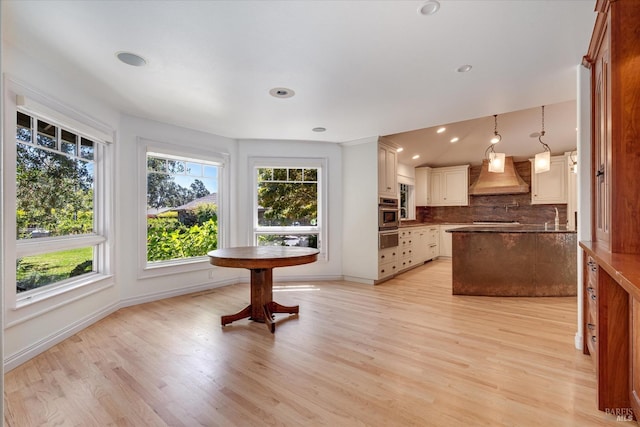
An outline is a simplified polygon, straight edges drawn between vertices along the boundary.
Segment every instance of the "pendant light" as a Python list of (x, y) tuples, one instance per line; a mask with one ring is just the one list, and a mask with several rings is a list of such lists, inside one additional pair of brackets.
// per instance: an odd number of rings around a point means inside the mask
[(534, 168), (535, 173), (541, 173), (546, 172), (550, 170), (551, 152), (550, 147), (546, 143), (542, 141), (542, 137), (545, 135), (544, 124), (544, 106), (542, 106), (542, 128), (540, 134), (538, 138), (540, 143), (542, 146), (544, 151), (535, 155)]
[(505, 157), (505, 153), (497, 153), (494, 148), (495, 144), (501, 141), (501, 136), (497, 130), (497, 115), (494, 115), (494, 136), (491, 140), (491, 144), (485, 151), (485, 157), (488, 162), (488, 171), (496, 173), (504, 173)]
[[(578, 164), (577, 159), (577, 151), (574, 151), (569, 154), (569, 159), (571, 163), (571, 167), (570, 165), (571, 171), (575, 174), (577, 174), (577, 168)], [(575, 154), (575, 159), (574, 157)]]

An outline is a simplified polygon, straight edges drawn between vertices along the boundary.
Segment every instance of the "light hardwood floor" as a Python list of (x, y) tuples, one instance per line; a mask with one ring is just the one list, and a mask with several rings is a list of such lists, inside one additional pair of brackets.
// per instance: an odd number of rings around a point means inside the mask
[(451, 261), (437, 260), (376, 286), (337, 281), (276, 284), (274, 299), (283, 304), (300, 304), (300, 316), (279, 323), (273, 336), (264, 325), (242, 320), (221, 329), (219, 316), (242, 309), (249, 302), (249, 284), (241, 284), (123, 309), (5, 374), (5, 426), (265, 426), (577, 426), (622, 425), (614, 417), (596, 410), (595, 375), (591, 360), (573, 347), (576, 317), (576, 298), (499, 298), (451, 296)]

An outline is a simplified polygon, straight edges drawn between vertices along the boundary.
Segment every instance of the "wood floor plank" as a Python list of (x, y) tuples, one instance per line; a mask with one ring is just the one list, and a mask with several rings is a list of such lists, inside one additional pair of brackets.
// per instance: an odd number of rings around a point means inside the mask
[(376, 286), (338, 281), (275, 284), (274, 299), (284, 305), (300, 305), (299, 316), (278, 315), (276, 334), (270, 334), (264, 326), (245, 319), (221, 328), (219, 316), (237, 311), (249, 303), (249, 284), (234, 285), (122, 309), (11, 371), (5, 374), (5, 427), (22, 427), (54, 425), (71, 426), (443, 426), (619, 426), (614, 417), (596, 410), (595, 375), (591, 360), (573, 347), (576, 319), (576, 297), (548, 298), (506, 298), (451, 296), (451, 261), (438, 259)]

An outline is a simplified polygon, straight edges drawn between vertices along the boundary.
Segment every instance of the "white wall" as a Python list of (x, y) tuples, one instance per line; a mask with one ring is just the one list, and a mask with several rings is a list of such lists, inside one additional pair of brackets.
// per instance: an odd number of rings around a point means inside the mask
[(344, 223), (342, 241), (344, 254), (343, 259), (343, 273), (346, 279), (371, 284), (378, 278), (378, 159), (378, 137), (371, 137), (349, 143), (343, 145), (343, 203), (344, 208), (343, 219)]
[[(205, 262), (197, 271), (146, 278), (140, 276), (138, 252), (141, 246), (138, 237), (144, 222), (139, 214), (139, 173), (138, 138), (186, 146), (199, 150), (209, 150), (228, 155), (228, 217), (226, 245), (245, 245), (251, 225), (247, 211), (250, 207), (250, 194), (254, 184), (249, 181), (248, 161), (250, 156), (315, 157), (326, 158), (328, 167), (328, 259), (303, 266), (274, 270), (274, 279), (338, 279), (342, 277), (342, 155), (340, 146), (336, 144), (298, 141), (241, 141), (122, 114), (88, 95), (87, 91), (30, 57), (3, 45), (3, 70), (21, 82), (24, 86), (43, 93), (88, 116), (95, 118), (115, 129), (115, 195), (113, 202), (116, 214), (115, 229), (116, 261), (113, 285), (101, 291), (55, 307), (44, 306), (28, 315), (5, 309), (5, 328), (4, 333), (5, 367), (11, 369), (69, 336), (121, 307), (194, 291), (248, 280), (248, 271), (214, 267)], [(13, 143), (15, 118), (3, 128), (4, 140)]]
[(252, 199), (256, 186), (252, 179), (253, 173), (250, 167), (250, 157), (298, 158), (321, 158), (326, 159), (328, 168), (326, 186), (328, 196), (327, 217), (324, 225), (328, 228), (328, 242), (327, 259), (300, 266), (275, 269), (273, 273), (275, 280), (304, 276), (317, 279), (338, 279), (342, 277), (342, 260), (343, 254), (341, 242), (342, 218), (342, 155), (340, 146), (334, 143), (297, 141), (250, 140), (240, 140), (238, 147), (236, 180), (238, 193), (237, 197), (238, 205), (236, 219), (238, 224), (237, 237), (232, 243), (239, 245), (251, 244), (252, 216)]
[[(18, 311), (4, 306), (4, 354), (5, 365), (10, 368), (17, 365), (61, 340), (115, 310), (119, 301), (117, 284), (95, 293), (69, 302), (54, 298), (44, 302), (38, 302)], [(2, 55), (3, 76), (5, 80), (4, 105), (15, 103), (15, 91), (22, 92), (24, 87), (58, 101), (70, 108), (99, 121), (117, 130), (119, 126), (119, 113), (96, 99), (86, 96), (84, 91), (77, 88), (63, 76), (58, 75), (44, 64), (4, 44)], [(3, 126), (3, 144), (15, 144), (15, 111), (8, 111)], [(3, 206), (8, 202), (3, 191)], [(14, 177), (3, 177), (4, 180), (14, 180)]]
[[(239, 275), (237, 271), (213, 267), (205, 261), (196, 271), (173, 274), (164, 274), (145, 278), (140, 276), (141, 270), (139, 253), (145, 249), (139, 235), (145, 233), (146, 223), (140, 212), (140, 198), (139, 191), (141, 187), (140, 169), (141, 165), (138, 155), (138, 138), (179, 147), (188, 147), (192, 149), (228, 154), (231, 159), (236, 158), (237, 142), (232, 139), (131, 116), (123, 116), (121, 121), (120, 136), (116, 159), (116, 186), (119, 190), (116, 227), (118, 236), (117, 267), (120, 296), (124, 306), (209, 288), (218, 285), (234, 282)], [(231, 211), (235, 211), (235, 195), (237, 191), (233, 178), (229, 186)], [(234, 172), (234, 160), (228, 165), (231, 176)], [(231, 230), (231, 235), (235, 234), (235, 230)]]

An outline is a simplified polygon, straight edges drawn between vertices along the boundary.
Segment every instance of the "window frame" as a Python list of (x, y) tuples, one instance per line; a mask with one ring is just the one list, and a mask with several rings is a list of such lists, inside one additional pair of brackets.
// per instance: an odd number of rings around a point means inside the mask
[(222, 248), (228, 240), (229, 232), (228, 228), (229, 208), (228, 204), (229, 184), (229, 154), (220, 149), (213, 148), (209, 150), (194, 147), (186, 143), (166, 142), (141, 137), (137, 137), (138, 153), (138, 200), (139, 204), (138, 215), (139, 220), (138, 233), (138, 278), (142, 279), (201, 270), (210, 269), (209, 259), (206, 255), (195, 257), (175, 260), (157, 261), (152, 264), (147, 262), (147, 153), (153, 153), (181, 158), (198, 159), (218, 165), (218, 224), (218, 248)]
[(401, 194), (402, 193), (401, 186), (403, 185), (407, 186), (406, 206), (407, 214), (407, 218), (400, 218), (400, 221), (410, 221), (416, 219), (415, 194), (415, 184), (411, 182), (403, 182), (398, 182), (398, 191), (399, 199), (398, 197), (399, 207), (399, 212), (403, 211), (402, 210), (401, 199), (402, 201)]
[[(249, 157), (249, 168), (251, 179), (248, 192), (251, 196), (251, 207), (250, 221), (251, 227), (247, 244), (252, 245), (257, 245), (257, 235), (262, 234), (318, 234), (319, 259), (328, 260), (328, 200), (327, 187), (328, 163), (327, 158), (311, 157)], [(316, 226), (311, 226), (281, 227), (258, 226), (258, 168), (317, 168), (318, 217)]]
[[(46, 311), (114, 285), (114, 238), (113, 225), (115, 209), (114, 204), (106, 202), (113, 199), (114, 179), (113, 169), (114, 155), (114, 131), (110, 127), (51, 98), (14, 81), (6, 79), (4, 97), (3, 182), (3, 263), (2, 274), (5, 285), (4, 294), (6, 307), (10, 309), (5, 315), (9, 325), (15, 324), (21, 318)], [(17, 157), (16, 140), (16, 120), (18, 111), (93, 141), (95, 150), (94, 161), (94, 196), (93, 231), (89, 234), (38, 238), (19, 240), (16, 235), (16, 221), (17, 187), (15, 178)], [(16, 260), (21, 257), (89, 246), (94, 246), (93, 272), (70, 278), (20, 293), (16, 290)]]

